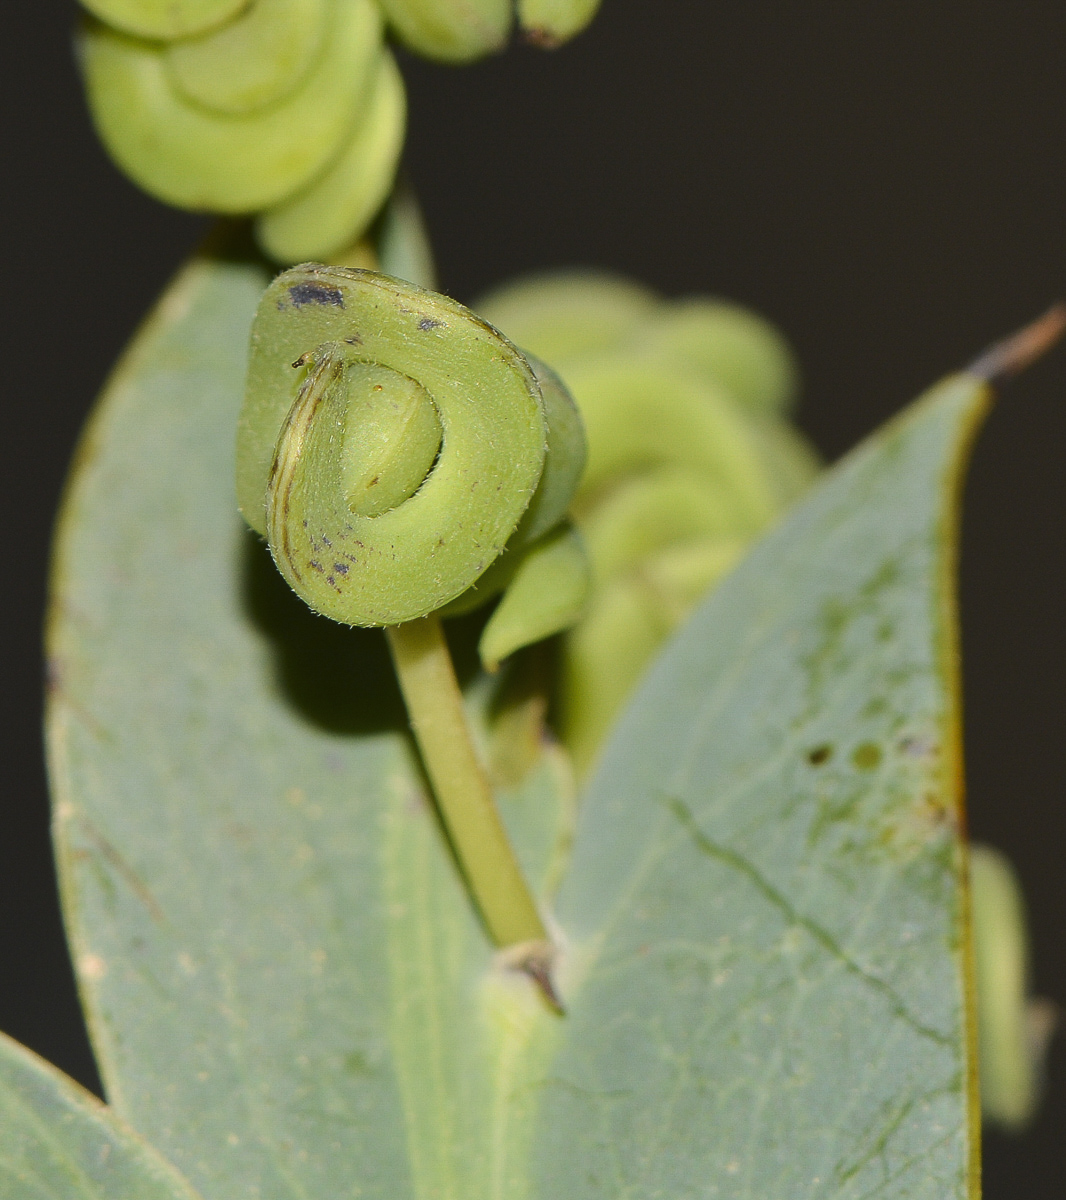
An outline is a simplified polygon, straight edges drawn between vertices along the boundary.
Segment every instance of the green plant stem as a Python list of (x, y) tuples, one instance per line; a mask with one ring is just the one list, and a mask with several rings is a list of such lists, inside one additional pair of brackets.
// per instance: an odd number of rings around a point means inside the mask
[[(442, 816), (466, 879), (494, 941), (501, 947), (540, 943), (540, 961), (548, 948), (548, 937), (501, 821), (486, 772), (477, 757), (463, 707), (462, 698), (439, 617), (432, 615), (385, 629), (413, 730)], [(538, 975), (525, 961), (514, 964)]]

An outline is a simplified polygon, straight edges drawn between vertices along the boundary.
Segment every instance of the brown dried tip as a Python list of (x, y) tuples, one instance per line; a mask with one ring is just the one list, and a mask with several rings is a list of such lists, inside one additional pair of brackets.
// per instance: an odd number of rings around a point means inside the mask
[(559, 38), (546, 29), (534, 27), (523, 30), (523, 40), (532, 47), (543, 50), (556, 50), (563, 45), (564, 39)]
[(1045, 354), (1066, 332), (1066, 304), (1059, 302), (1054, 305), (1042, 316), (1013, 335), (993, 345), (966, 368), (966, 372), (990, 383), (995, 383), (1020, 373)]
[(520, 943), (506, 948), (500, 952), (500, 960), (506, 968), (526, 975), (537, 985), (550, 1007), (559, 1015), (565, 1015), (565, 1009), (554, 987), (552, 972), (555, 956), (554, 947), (548, 942), (539, 940)]

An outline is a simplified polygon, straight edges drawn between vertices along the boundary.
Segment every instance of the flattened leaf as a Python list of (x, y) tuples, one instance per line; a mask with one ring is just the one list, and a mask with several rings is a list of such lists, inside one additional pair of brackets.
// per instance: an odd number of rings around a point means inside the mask
[(976, 1196), (978, 1187), (973, 1027), (967, 993), (953, 580), (956, 495), (961, 459), (988, 390), (972, 377), (954, 376), (842, 462), (710, 598), (657, 665), (616, 731), (580, 815), (574, 854), (557, 910), (572, 945), (566, 1019), (556, 1060), (539, 1085), (546, 1092), (532, 1158), (539, 1196), (596, 1197), (919, 1197), (938, 1200)]
[[(249, 327), (267, 275), (256, 263), (227, 255), (196, 259), (175, 282), (117, 370), (88, 430), (60, 521), (51, 630), (50, 761), (64, 909), (90, 1028), (108, 1098), (130, 1122), (166, 1152), (211, 1200), (279, 1197), (382, 1198), (485, 1195), (504, 1177), (526, 1178), (531, 1098), (511, 1103), (510, 1090), (527, 1057), (543, 1053), (535, 1033), (555, 1026), (529, 981), (498, 971), (428, 804), (381, 632), (346, 629), (311, 614), (281, 580), (264, 545), (244, 528), (235, 508), (233, 457)], [(502, 801), (526, 871), (542, 889), (555, 879), (572, 824), (568, 771), (555, 751)]]
[(197, 1195), (176, 1171), (120, 1121), (100, 1102), (60, 1072), (6, 1036), (0, 1034), (0, 1193), (8, 1200), (195, 1200)]
[[(550, 1015), (526, 981), (496, 968), (425, 798), (380, 635), (314, 619), (283, 585), (262, 546), (240, 527), (232, 492), (233, 444), (248, 326), (265, 277), (261, 266), (226, 256), (197, 260), (175, 284), (111, 384), (85, 445), (62, 519), (52, 629), (51, 761), (64, 907), (103, 1077), (114, 1106), (167, 1153), (208, 1198), (359, 1197), (363, 1200), (582, 1200), (595, 1197), (964, 1197), (976, 1184), (972, 1066), (965, 995), (950, 574), (955, 477), (982, 389), (957, 379), (838, 467), (707, 604), (657, 667), (619, 730), (588, 800), (558, 913), (566, 943), (564, 1020)], [(566, 767), (554, 753), (502, 803), (524, 864), (544, 895), (559, 874), (569, 842)]]

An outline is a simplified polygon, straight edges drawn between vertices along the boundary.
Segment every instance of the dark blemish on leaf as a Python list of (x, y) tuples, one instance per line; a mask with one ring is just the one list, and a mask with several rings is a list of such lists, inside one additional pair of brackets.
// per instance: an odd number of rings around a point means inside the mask
[(860, 591), (864, 596), (871, 597), (897, 583), (900, 577), (900, 564), (898, 560), (890, 558), (884, 561), (872, 577), (864, 583)]
[(308, 519), (303, 519), (302, 524), (303, 528), (306, 529), (308, 528)]
[(346, 563), (336, 562), (333, 565), (334, 572), (343, 576), (347, 574), (350, 568)]
[(320, 573), (323, 573), (324, 569), (320, 563), (314, 560), (310, 560), (308, 565), (313, 569)]
[(809, 763), (813, 766), (820, 766), (829, 761), (833, 753), (833, 747), (827, 744), (823, 744), (813, 748), (808, 752), (807, 756)]
[[(944, 856), (943, 866), (948, 872), (953, 871), (953, 855), (954, 841), (958, 834), (959, 814), (949, 798), (939, 795), (931, 789), (920, 795), (891, 822), (883, 828), (880, 839), (882, 845), (896, 856), (910, 859), (916, 851), (935, 845), (939, 846)], [(940, 899), (936, 886), (931, 893)]]
[(339, 288), (333, 286), (315, 283), (301, 283), (289, 287), (288, 291), (293, 304), (298, 308), (308, 304), (330, 305), (344, 308), (343, 294)]
[(321, 534), (321, 539), (322, 543), (327, 547), (332, 547), (332, 543), (330, 539), (325, 534)]
[(913, 758), (920, 758), (931, 756), (936, 753), (937, 747), (933, 741), (926, 737), (915, 735), (909, 735), (899, 739), (898, 748), (900, 753)]
[(866, 742), (859, 745), (852, 754), (852, 761), (855, 767), (864, 771), (876, 769), (882, 761), (882, 752), (879, 746), (871, 742)]
[(424, 317), (419, 322), (418, 328), (422, 331), (428, 331), (442, 325), (442, 322), (429, 317)]
[(333, 575), (326, 576), (326, 581), (329, 586), (336, 589), (335, 579)]
[(362, 345), (363, 341), (362, 336), (356, 333), (344, 339), (345, 343), (355, 346)]
[(366, 1056), (362, 1053), (358, 1051), (353, 1051), (344, 1058), (344, 1068), (347, 1073), (357, 1076), (364, 1076), (372, 1073), (372, 1069)]
[(956, 814), (952, 806), (942, 797), (929, 790), (923, 797), (921, 804), (916, 813), (917, 817), (924, 822), (929, 832), (934, 835), (938, 834), (946, 829), (952, 832), (956, 832), (957, 828)]
[(250, 823), (235, 821), (230, 821), (223, 826), (224, 833), (236, 843), (241, 846), (249, 846), (255, 843), (256, 835), (256, 830)]

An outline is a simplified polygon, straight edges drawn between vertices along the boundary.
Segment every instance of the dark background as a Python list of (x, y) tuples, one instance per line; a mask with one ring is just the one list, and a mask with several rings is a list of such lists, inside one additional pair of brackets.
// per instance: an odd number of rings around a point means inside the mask
[[(829, 457), (837, 456), (927, 384), (1066, 295), (1066, 7), (1058, 0), (1017, 5), (947, 0), (609, 0), (589, 33), (554, 56), (519, 48), (478, 67), (455, 71), (404, 59), (412, 109), (408, 164), (423, 199), (446, 288), (462, 300), (522, 269), (579, 263), (615, 267), (673, 294), (710, 290), (751, 303), (781, 323), (798, 348), (807, 380), (799, 421)], [(202, 219), (165, 209), (140, 194), (108, 164), (87, 123), (69, 45), (73, 8), (62, 3), (9, 6), (0, 43), (0, 231), (3, 628), (0, 651), (3, 787), (0, 793), (0, 1026), (93, 1087), (95, 1078), (73, 993), (54, 896), (40, 747), (40, 626), (50, 525), (79, 426), (112, 360), (203, 227)], [(962, 574), (969, 806), (973, 833), (1006, 849), (1018, 866), (1030, 901), (1037, 990), (1066, 1003), (1063, 943), (1066, 756), (1062, 601), (1066, 492), (1066, 350), (1061, 349), (1009, 388), (978, 445), (966, 497)], [(1024, 1139), (989, 1138), (985, 1168), (988, 1200), (1060, 1198), (1066, 1124), (1066, 1036), (1053, 1045), (1047, 1103), (1034, 1129)]]

